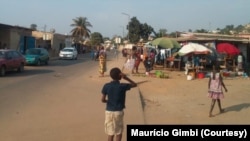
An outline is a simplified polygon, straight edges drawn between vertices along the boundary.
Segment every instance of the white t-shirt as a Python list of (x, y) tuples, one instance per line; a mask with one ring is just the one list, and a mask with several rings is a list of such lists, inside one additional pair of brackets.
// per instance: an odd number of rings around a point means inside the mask
[(238, 63), (242, 63), (243, 59), (242, 55), (238, 55), (237, 59)]

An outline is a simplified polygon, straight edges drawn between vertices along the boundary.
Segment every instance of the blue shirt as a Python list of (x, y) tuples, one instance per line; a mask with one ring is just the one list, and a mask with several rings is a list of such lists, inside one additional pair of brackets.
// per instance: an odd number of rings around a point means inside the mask
[(126, 91), (131, 89), (131, 85), (127, 83), (120, 83), (120, 81), (112, 81), (110, 82), (105, 84), (102, 89), (102, 94), (107, 95), (108, 98), (106, 108), (107, 111), (120, 111), (124, 109), (125, 107)]
[(195, 57), (194, 60), (194, 66), (199, 66), (200, 65), (200, 61), (199, 63), (200, 59), (199, 57)]

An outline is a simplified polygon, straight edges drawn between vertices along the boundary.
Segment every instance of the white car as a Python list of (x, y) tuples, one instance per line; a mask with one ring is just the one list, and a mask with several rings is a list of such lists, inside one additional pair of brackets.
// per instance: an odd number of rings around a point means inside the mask
[(74, 47), (66, 47), (61, 50), (60, 51), (59, 55), (59, 59), (68, 59), (77, 60), (78, 54), (77, 49)]

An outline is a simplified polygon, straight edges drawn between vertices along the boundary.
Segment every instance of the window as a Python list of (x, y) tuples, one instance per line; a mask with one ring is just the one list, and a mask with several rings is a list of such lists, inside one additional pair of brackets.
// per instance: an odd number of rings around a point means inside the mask
[(12, 54), (13, 58), (19, 58), (20, 56), (20, 54), (18, 52), (14, 51), (12, 51)]

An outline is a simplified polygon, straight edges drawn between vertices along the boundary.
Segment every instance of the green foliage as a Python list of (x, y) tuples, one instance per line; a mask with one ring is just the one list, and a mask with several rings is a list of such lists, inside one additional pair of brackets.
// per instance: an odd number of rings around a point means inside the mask
[[(154, 34), (156, 38), (168, 36), (169, 37), (173, 37), (173, 38), (177, 37), (176, 31), (169, 34), (167, 33), (167, 29), (163, 28), (160, 29), (158, 33), (154, 31), (153, 27), (152, 27), (146, 23), (140, 23), (140, 22), (136, 17), (132, 17), (134, 18), (131, 18), (127, 27), (126, 27), (129, 32), (128, 31), (127, 40), (129, 37), (129, 41), (132, 43), (137, 43), (142, 39), (147, 42), (149, 36), (153, 33)], [(75, 41), (80, 41), (84, 39), (82, 38), (89, 38), (91, 33), (91, 32), (88, 27), (92, 27), (91, 23), (88, 21), (86, 17), (78, 17), (74, 19), (73, 18), (73, 22), (70, 26), (74, 27), (71, 31), (72, 35), (73, 36)], [(241, 32), (248, 33), (250, 32), (250, 28), (246, 26), (239, 25), (235, 28), (234, 25), (227, 25), (225, 28), (221, 29), (217, 28), (220, 34), (225, 34), (229, 35), (241, 33)], [(105, 38), (98, 36), (101, 35), (102, 34), (98, 33), (99, 35), (92, 35), (90, 36), (94, 36), (95, 39), (91, 39), (91, 45), (95, 45), (103, 43), (104, 39)], [(198, 29), (193, 32), (202, 33), (209, 33), (209, 31), (205, 29)], [(32, 29), (36, 29), (36, 25), (32, 23), (31, 27)], [(190, 30), (189, 28), (188, 32), (192, 32), (191, 28)]]
[(141, 25), (139, 21), (138, 21), (136, 17), (133, 17), (129, 23), (129, 28), (128, 26), (129, 30), (128, 28), (129, 32), (129, 41), (132, 43), (137, 43), (140, 39)]
[(224, 34), (231, 35), (231, 31), (233, 31), (234, 27), (234, 25), (227, 25), (225, 28), (220, 30), (220, 34)]
[(169, 78), (169, 75), (162, 71), (156, 70), (155, 73), (156, 77), (159, 78)]
[(103, 37), (103, 39), (104, 41), (109, 40), (111, 39), (108, 37)]
[(136, 17), (133, 17), (129, 23), (129, 25), (127, 29), (129, 30), (128, 36), (131, 43), (135, 43), (139, 42), (139, 41), (141, 38), (146, 41), (147, 41), (149, 36), (154, 30), (151, 26), (146, 23), (142, 24), (138, 21)]
[(73, 24), (72, 22), (71, 26), (74, 27), (71, 31), (73, 37), (78, 38), (75, 40), (81, 40), (84, 38), (82, 37), (89, 38), (90, 36), (91, 30), (90, 32), (89, 27), (92, 27), (91, 23), (88, 21), (86, 17), (78, 17), (75, 19), (73, 19)]
[[(242, 33), (250, 33), (250, 28), (249, 24), (244, 25), (246, 26), (240, 25), (239, 24), (236, 28), (234, 25), (227, 25), (223, 28), (222, 29), (218, 28), (215, 30), (217, 30), (219, 34), (230, 35)], [(207, 33), (211, 32), (205, 29), (197, 29), (195, 30), (194, 31), (194, 32), (199, 33)], [(164, 33), (160, 30), (158, 33), (152, 32), (155, 34), (156, 38), (162, 37), (163, 36), (162, 33)], [(173, 32), (169, 34), (166, 33), (167, 36), (170, 37), (176, 37), (176, 32)], [(190, 30), (189, 28), (188, 32), (192, 32), (191, 28)]]
[(95, 32), (91, 34), (91, 38), (90, 39), (92, 47), (93, 46), (102, 45), (100, 44), (104, 43), (103, 37), (99, 32)]
[(197, 33), (207, 33), (210, 32), (204, 29), (198, 29), (194, 31)]
[(154, 30), (151, 26), (146, 23), (142, 24), (141, 25), (141, 34), (140, 32), (141, 38), (145, 41), (149, 40), (148, 39), (148, 37)]
[(173, 32), (169, 34), (168, 37), (175, 38), (178, 36), (176, 32)]

